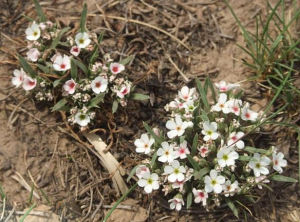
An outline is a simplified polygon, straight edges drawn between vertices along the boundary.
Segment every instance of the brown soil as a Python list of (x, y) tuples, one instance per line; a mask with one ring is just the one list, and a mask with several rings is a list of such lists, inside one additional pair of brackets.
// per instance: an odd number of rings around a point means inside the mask
[[(146, 121), (151, 125), (161, 125), (165, 117), (164, 106), (184, 83), (183, 79), (170, 60), (169, 54), (172, 60), (191, 82), (195, 78), (202, 79), (209, 75), (214, 81), (225, 80), (232, 82), (243, 81), (253, 74), (240, 61), (247, 57), (235, 44), (245, 44), (235, 21), (223, 1), (180, 1), (107, 1), (93, 0), (88, 2), (90, 16), (89, 27), (101, 31), (106, 30), (102, 50), (114, 52), (116, 56), (122, 54), (135, 55), (135, 59), (130, 68), (131, 77), (138, 85), (138, 91), (151, 94), (150, 102), (141, 103), (131, 102), (126, 110), (122, 109), (116, 117), (106, 116), (110, 121), (100, 126), (106, 130), (100, 136), (110, 145), (110, 150), (128, 172), (142, 159), (134, 151), (133, 141), (143, 129), (141, 121)], [(110, 176), (101, 165), (96, 156), (86, 147), (71, 137), (65, 127), (59, 114), (51, 113), (44, 104), (37, 104), (22, 94), (22, 90), (11, 88), (10, 77), (15, 65), (6, 63), (13, 60), (12, 55), (17, 47), (11, 40), (21, 38), (28, 23), (19, 15), (23, 12), (29, 16), (34, 16), (32, 1), (2, 1), (0, 4), (1, 37), (0, 74), (0, 146), (0, 183), (7, 196), (6, 215), (13, 209), (22, 210), (30, 206), (30, 193), (33, 183), (36, 188), (32, 201), (38, 205), (46, 204), (65, 221), (100, 221), (111, 204), (118, 199), (111, 183)], [(142, 207), (143, 217), (133, 216), (123, 217), (124, 210), (117, 210), (112, 218), (123, 218), (115, 221), (131, 221), (126, 218), (139, 218), (139, 221), (220, 221), (235, 221), (230, 211), (223, 211), (214, 215), (200, 211), (193, 214), (170, 212), (162, 201), (135, 192), (132, 196), (135, 200), (126, 204)], [(278, 193), (264, 193), (262, 204), (250, 207), (254, 215), (249, 221), (299, 221), (299, 193), (297, 185), (279, 184)], [(48, 15), (59, 22), (67, 25), (78, 21), (82, 1), (48, 0), (42, 4)], [(288, 174), (296, 177), (298, 160), (295, 135), (283, 133), (278, 129), (267, 136), (268, 144), (279, 146), (290, 158)], [(249, 29), (253, 29), (255, 24), (254, 16), (258, 13), (265, 15), (266, 11), (265, 1), (231, 0), (230, 2), (238, 16)], [(269, 100), (266, 92), (253, 82), (248, 81), (242, 84), (246, 91), (246, 98), (257, 103), (256, 109), (261, 110)], [(126, 17), (142, 21), (165, 30), (181, 40), (190, 47), (190, 51), (164, 34), (148, 27), (98, 16), (102, 14)], [(25, 190), (24, 181), (30, 187)]]

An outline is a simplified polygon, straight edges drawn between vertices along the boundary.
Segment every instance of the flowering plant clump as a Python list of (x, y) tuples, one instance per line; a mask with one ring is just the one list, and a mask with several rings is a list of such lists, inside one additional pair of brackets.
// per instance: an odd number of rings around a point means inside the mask
[[(147, 159), (133, 170), (139, 178), (138, 185), (144, 188), (145, 193), (150, 193), (156, 190), (162, 190), (169, 200), (171, 209), (181, 210), (183, 206), (190, 207), (192, 203), (200, 204), (208, 210), (225, 202), (237, 216), (238, 206), (244, 206), (240, 197), (250, 197), (256, 187), (261, 188), (271, 179), (282, 181), (294, 182), (295, 179), (279, 175), (288, 164), (282, 153), (277, 151), (274, 147), (267, 149), (260, 149), (248, 146), (247, 139), (250, 133), (264, 121), (263, 115), (251, 110), (250, 104), (241, 100), (241, 91), (238, 84), (228, 84), (223, 81), (216, 84), (217, 93), (211, 82), (207, 79), (204, 86), (197, 80), (198, 91), (194, 88), (182, 87), (174, 101), (165, 106), (166, 111), (171, 113), (170, 117), (166, 124), (166, 135), (157, 129), (153, 130), (145, 123), (145, 127), (148, 132), (135, 141), (136, 151), (145, 155)], [(207, 97), (208, 89), (210, 89), (214, 98), (214, 104), (210, 104)]]
[(85, 5), (82, 13), (79, 30), (71, 31), (71, 27), (66, 27), (62, 28), (58, 25), (47, 20), (41, 9), (40, 5), (35, 1), (36, 7), (40, 22), (33, 21), (25, 31), (27, 43), (27, 51), (25, 57), (18, 55), (21, 67), (13, 72), (12, 84), (18, 87), (22, 87), (26, 92), (30, 91), (37, 101), (56, 101), (52, 111), (62, 110), (69, 112), (68, 121), (72, 124), (77, 124), (82, 127), (86, 127), (96, 116), (99, 105), (106, 98), (112, 105), (112, 111), (115, 112), (119, 104), (126, 107), (128, 98), (141, 99), (147, 99), (147, 96), (139, 94), (132, 94), (134, 87), (125, 74), (125, 65), (133, 58), (129, 57), (119, 62), (112, 61), (110, 54), (104, 54), (101, 58), (99, 48), (103, 35), (98, 35), (93, 32), (89, 32), (86, 28), (87, 7)]

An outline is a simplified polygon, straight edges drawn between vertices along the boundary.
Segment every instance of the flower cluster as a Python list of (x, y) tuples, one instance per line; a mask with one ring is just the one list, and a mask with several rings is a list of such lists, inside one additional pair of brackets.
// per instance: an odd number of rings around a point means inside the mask
[[(282, 167), (287, 166), (287, 162), (284, 158), (283, 154), (272, 147), (268, 150), (251, 147), (246, 145), (246, 137), (251, 133), (253, 126), (261, 121), (261, 115), (250, 108), (250, 104), (241, 100), (239, 96), (239, 84), (230, 84), (223, 81), (215, 85), (218, 92), (213, 91), (218, 97), (211, 106), (208, 102), (205, 95), (198, 94), (195, 88), (182, 87), (174, 101), (166, 105), (165, 109), (172, 114), (170, 118), (166, 123), (166, 136), (157, 130), (148, 129), (148, 134), (142, 134), (141, 138), (135, 140), (136, 152), (147, 155), (149, 159), (145, 160), (145, 164), (136, 166), (136, 174), (139, 179), (138, 185), (144, 188), (145, 192), (149, 193), (160, 188), (169, 199), (171, 209), (181, 210), (184, 205), (191, 206), (191, 196), (196, 204), (200, 203), (207, 209), (220, 205), (221, 201), (228, 200), (233, 196), (245, 195), (254, 187), (261, 188), (262, 183), (267, 183), (275, 173), (282, 173)], [(202, 87), (200, 81), (198, 87)]]
[(105, 95), (109, 94), (106, 100), (109, 104), (113, 104), (113, 112), (115, 112), (118, 104), (126, 107), (128, 98), (133, 90), (133, 86), (125, 74), (125, 64), (130, 61), (130, 57), (125, 59), (120, 62), (114, 62), (109, 54), (105, 54), (100, 57), (99, 45), (103, 35), (97, 36), (96, 33), (86, 31), (85, 25), (73, 36), (69, 27), (60, 28), (55, 24), (49, 21), (39, 23), (34, 20), (25, 31), (27, 43), (27, 50), (25, 58), (19, 55), (19, 58), (22, 68), (14, 70), (12, 80), (12, 84), (17, 87), (21, 86), (26, 91), (32, 91), (35, 98), (39, 101), (55, 101), (56, 103), (52, 110), (63, 110), (69, 112), (68, 121), (72, 124), (77, 124), (82, 127), (86, 127), (95, 117), (99, 103), (104, 102)]

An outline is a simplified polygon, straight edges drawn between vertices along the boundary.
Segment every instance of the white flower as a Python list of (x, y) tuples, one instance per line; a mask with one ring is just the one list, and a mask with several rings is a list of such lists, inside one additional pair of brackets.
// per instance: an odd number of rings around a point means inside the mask
[(139, 165), (138, 167), (137, 165), (136, 172), (136, 176), (140, 179), (142, 178), (145, 173), (150, 173), (150, 170), (147, 166), (143, 165)]
[(230, 148), (222, 148), (218, 151), (217, 155), (218, 165), (219, 163), (220, 167), (233, 166), (235, 165), (235, 160), (239, 158), (239, 156), (237, 152)]
[(122, 99), (123, 97), (124, 99), (124, 96), (130, 93), (130, 86), (128, 85), (123, 85), (125, 86), (121, 87), (121, 89), (117, 91), (117, 96)]
[(147, 172), (143, 174), (142, 178), (139, 179), (138, 184), (140, 187), (144, 187), (145, 192), (147, 193), (151, 193), (153, 189), (154, 190), (157, 190), (159, 187), (158, 175), (155, 173), (149, 174), (151, 173)]
[(151, 146), (154, 144), (154, 140), (151, 136), (150, 138), (147, 134), (142, 134), (140, 139), (136, 139), (134, 143), (136, 147), (136, 152), (139, 153), (149, 154), (151, 150)]
[(227, 145), (230, 146), (233, 144), (235, 144), (232, 146), (236, 146), (239, 149), (243, 149), (244, 147), (245, 146), (243, 141), (241, 140), (240, 140), (244, 135), (244, 133), (242, 132), (232, 132), (229, 136), (229, 141), (228, 139)]
[(184, 140), (179, 146), (179, 147), (175, 149), (175, 156), (176, 158), (180, 157), (178, 158), (183, 159), (187, 158), (187, 154), (190, 154), (190, 152), (187, 146), (187, 141)]
[(16, 69), (13, 72), (14, 77), (12, 79), (12, 84), (16, 86), (17, 87), (19, 87), (23, 82), (26, 75), (26, 74), (22, 68), (20, 70)]
[(241, 116), (242, 120), (248, 121), (247, 120), (253, 121), (257, 121), (256, 120), (258, 116), (258, 113), (253, 111), (249, 109), (249, 103), (246, 103), (242, 109), (241, 112)]
[(201, 146), (203, 147), (199, 147), (201, 148), (199, 149), (201, 157), (204, 157), (202, 158), (206, 157), (207, 153), (208, 155), (209, 150), (207, 146)]
[(208, 194), (209, 193), (213, 191), (218, 194), (222, 192), (222, 186), (225, 182), (225, 177), (218, 175), (218, 174), (216, 170), (211, 170), (210, 172), (210, 176), (205, 176), (204, 180), (205, 184), (205, 190)]
[(75, 122), (81, 126), (83, 127), (88, 125), (90, 121), (90, 119), (89, 115), (85, 114), (82, 112), (78, 112), (75, 116)]
[(240, 86), (239, 84), (232, 84), (228, 83), (228, 84), (224, 81), (220, 81), (219, 83), (215, 83), (216, 87), (218, 88), (220, 92), (226, 92), (230, 90)]
[(231, 99), (227, 101), (225, 105), (228, 107), (229, 111), (233, 113), (238, 116), (240, 115), (242, 105), (242, 101), (238, 99)]
[(39, 26), (39, 25), (34, 22), (31, 24), (32, 25), (28, 27), (25, 32), (26, 34), (26, 38), (31, 41), (34, 41), (39, 39), (40, 37), (41, 32)]
[(167, 134), (169, 138), (173, 138), (177, 136), (182, 136), (184, 133), (186, 128), (190, 127), (192, 126), (192, 122), (182, 121), (181, 117), (178, 114), (175, 118), (175, 122), (174, 120), (171, 120), (167, 121), (166, 126), (166, 128), (170, 130)]
[(84, 32), (79, 32), (81, 33), (77, 33), (75, 37), (75, 41), (78, 47), (81, 48), (85, 48), (90, 44), (91, 40), (90, 41), (88, 33)]
[(71, 80), (66, 81), (64, 85), (63, 84), (63, 89), (69, 94), (74, 94), (76, 87), (76, 83), (73, 79), (69, 79)]
[(267, 167), (270, 163), (271, 161), (268, 157), (264, 156), (259, 155), (261, 154), (255, 153), (254, 152), (254, 156), (251, 159), (248, 165), (254, 171), (254, 175), (257, 177), (258, 177), (262, 174), (265, 175), (269, 174), (269, 171)]
[(224, 194), (227, 198), (229, 195), (232, 196), (235, 194), (233, 193), (239, 190), (238, 181), (234, 181), (234, 183), (230, 183), (232, 182), (229, 180), (227, 180), (223, 186), (224, 193), (226, 194)]
[(230, 112), (230, 110), (227, 105), (226, 100), (227, 102), (227, 95), (225, 93), (221, 93), (218, 100), (218, 103), (213, 106), (212, 107), (212, 111), (216, 111), (218, 112), (222, 111), (225, 115), (226, 114)]
[(195, 189), (194, 187), (192, 191), (193, 193), (195, 198), (194, 201), (195, 203), (199, 203), (202, 202), (202, 205), (205, 206), (206, 206), (206, 202), (208, 197), (208, 194), (204, 191)]
[(91, 87), (94, 93), (98, 94), (102, 92), (105, 92), (107, 88), (108, 82), (108, 80), (100, 76), (96, 77), (91, 83)]
[(110, 69), (111, 73), (116, 74), (117, 74), (125, 70), (125, 69), (124, 65), (123, 65), (119, 63), (111, 63), (110, 65)]
[(170, 102), (170, 103), (165, 106), (165, 110), (168, 111), (171, 109), (180, 109), (185, 107), (185, 103), (181, 102), (177, 99), (174, 99), (176, 100)]
[(30, 61), (35, 62), (37, 61), (40, 55), (40, 53), (38, 49), (36, 48), (32, 48), (27, 52), (26, 56), (27, 54), (27, 59)]
[(188, 113), (192, 113), (196, 108), (194, 104), (194, 101), (192, 100), (188, 100), (190, 101), (185, 101), (187, 102), (183, 103), (183, 105), (185, 109), (186, 115)]
[(173, 183), (177, 180), (179, 181), (183, 181), (184, 179), (184, 173), (186, 173), (186, 169), (182, 166), (181, 167), (179, 161), (175, 160), (171, 163), (171, 165), (164, 166), (164, 175), (168, 175), (168, 178), (169, 182)]
[(217, 124), (216, 122), (212, 122), (210, 123), (209, 121), (205, 121), (203, 124), (203, 128), (205, 128), (201, 131), (204, 136), (204, 141), (212, 140), (216, 140), (217, 139), (219, 135), (216, 131), (217, 131)]
[(37, 83), (37, 80), (32, 78), (28, 76), (26, 76), (24, 77), (23, 86), (22, 84), (23, 89), (27, 91), (31, 90), (35, 88)]
[(178, 97), (183, 100), (185, 101), (194, 100), (196, 97), (197, 99), (196, 90), (197, 89), (193, 88), (189, 89), (187, 86), (183, 86), (179, 92), (178, 93)]
[(183, 190), (184, 185), (186, 181), (186, 179), (182, 180), (184, 181), (180, 181), (176, 180), (173, 184), (172, 182), (172, 188), (174, 189), (178, 189), (179, 187), (179, 191), (182, 192)]
[(173, 209), (171, 210), (176, 209), (178, 211), (179, 211), (183, 208), (181, 207), (184, 206), (184, 202), (181, 195), (177, 195), (172, 199), (168, 200), (168, 201), (170, 204), (170, 209)]
[(60, 55), (56, 55), (54, 61), (53, 66), (56, 71), (65, 71), (70, 69), (71, 67), (70, 61), (70, 57), (66, 55), (62, 56)]
[(167, 162), (171, 163), (175, 159), (175, 155), (174, 150), (172, 145), (168, 145), (170, 144), (167, 142), (162, 142), (161, 144), (162, 148), (159, 148), (157, 151), (157, 155), (159, 156), (158, 161), (163, 162)]
[(70, 53), (75, 56), (78, 56), (80, 53), (80, 48), (78, 46), (74, 46), (70, 49)]
[(255, 183), (257, 183), (258, 188), (261, 189), (263, 188), (261, 184), (259, 183), (268, 183), (271, 181), (265, 178), (268, 178), (265, 176), (258, 176), (260, 177), (255, 177)]
[(272, 157), (273, 165), (273, 169), (280, 173), (282, 173), (283, 172), (282, 167), (286, 167), (287, 166), (287, 162), (284, 158), (284, 154), (281, 152), (280, 151), (277, 155), (276, 152), (273, 152)]

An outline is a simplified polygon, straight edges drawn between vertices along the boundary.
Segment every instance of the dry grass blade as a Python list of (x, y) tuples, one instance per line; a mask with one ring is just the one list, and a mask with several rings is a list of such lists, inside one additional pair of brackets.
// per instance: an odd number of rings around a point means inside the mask
[(189, 82), (189, 80), (187, 76), (183, 73), (172, 59), (170, 55), (169, 54), (165, 55), (167, 56), (169, 61), (175, 68), (183, 78), (185, 82)]
[[(12, 175), (11, 177), (18, 182), (27, 190), (28, 190), (30, 193), (32, 188), (31, 187), (20, 174), (21, 173), (15, 172), (15, 175)], [(36, 193), (33, 189), (33, 196), (37, 198), (39, 201), (40, 199), (40, 197), (38, 193)]]
[(105, 150), (107, 146), (100, 137), (95, 134), (91, 133), (85, 133), (84, 135), (88, 140), (95, 148), (99, 154), (102, 164), (109, 172), (112, 176), (112, 178), (113, 184), (116, 190), (118, 195), (121, 193), (124, 194), (127, 192), (128, 188), (124, 181), (122, 177), (125, 173), (124, 169), (120, 166), (120, 164), (114, 157), (110, 152), (105, 152)]

